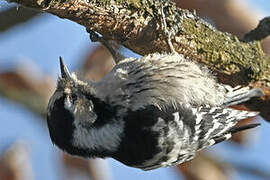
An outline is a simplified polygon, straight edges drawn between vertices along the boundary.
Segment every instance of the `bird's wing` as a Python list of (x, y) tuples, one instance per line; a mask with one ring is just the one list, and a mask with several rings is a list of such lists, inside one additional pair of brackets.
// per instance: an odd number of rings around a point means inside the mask
[[(258, 115), (258, 112), (243, 111), (229, 108), (221, 107), (201, 106), (197, 107), (186, 105), (187, 109), (186, 113), (187, 112), (192, 114), (192, 120), (190, 120), (183, 118), (184, 123), (188, 125), (192, 132), (194, 142), (198, 142), (198, 149), (202, 149), (230, 138), (232, 133), (254, 127), (253, 125), (240, 128), (238, 130), (234, 127), (237, 122), (244, 119)], [(185, 114), (184, 113), (184, 118), (191, 115)]]

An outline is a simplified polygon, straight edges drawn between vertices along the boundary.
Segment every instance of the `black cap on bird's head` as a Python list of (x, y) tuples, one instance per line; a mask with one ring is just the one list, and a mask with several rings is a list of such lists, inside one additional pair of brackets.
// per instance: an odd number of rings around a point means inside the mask
[[(74, 130), (73, 123), (74, 119), (74, 115), (69, 110), (65, 108), (65, 103), (66, 103), (69, 96), (64, 91), (65, 89), (69, 89), (71, 86), (72, 78), (70, 74), (68, 69), (64, 63), (62, 57), (59, 57), (59, 58), (61, 73), (60, 77), (57, 83), (57, 87), (54, 93), (50, 99), (48, 104), (47, 115), (47, 122), (49, 130), (50, 135), (52, 142), (62, 149), (68, 152), (71, 151), (70, 149), (72, 146), (71, 142), (72, 138), (72, 134)], [(61, 128), (61, 127), (65, 127), (66, 128)]]
[[(61, 149), (68, 153), (73, 155), (77, 155), (87, 157), (97, 156), (101, 157), (104, 153), (103, 149), (101, 154), (97, 155), (95, 154), (100, 152), (95, 149), (90, 149), (80, 144), (77, 144), (77, 142), (83, 142), (85, 137), (79, 134), (86, 132), (91, 128), (102, 125), (102, 123), (106, 122), (104, 118), (97, 122), (97, 119), (104, 116), (98, 115), (98, 113), (104, 113), (94, 111), (95, 109), (94, 103), (97, 103), (97, 107), (105, 107), (104, 102), (94, 97), (94, 88), (92, 87), (90, 82), (84, 82), (78, 79), (75, 74), (71, 74), (66, 66), (63, 61), (62, 57), (59, 57), (59, 59), (61, 74), (57, 82), (57, 88), (52, 96), (49, 101), (47, 112), (47, 121), (50, 137), (53, 143), (57, 145)], [(107, 115), (105, 119), (112, 119), (111, 117), (107, 118)], [(78, 132), (82, 130), (84, 132)], [(86, 137), (88, 140), (88, 135)]]
[(60, 56), (59, 58), (60, 62), (61, 76), (63, 79), (71, 79), (71, 76), (68, 69), (64, 63), (62, 57)]
[(77, 95), (72, 92), (72, 88), (74, 81), (68, 69), (64, 63), (62, 57), (59, 57), (60, 66), (61, 74), (57, 84), (57, 87), (54, 93), (50, 99), (48, 106), (47, 115), (47, 121), (49, 132), (52, 142), (65, 151), (71, 154), (79, 154), (79, 149), (73, 146), (72, 142), (73, 138), (73, 132), (75, 128), (74, 125), (75, 115), (72, 110), (76, 103), (73, 97), (72, 99), (72, 94)]

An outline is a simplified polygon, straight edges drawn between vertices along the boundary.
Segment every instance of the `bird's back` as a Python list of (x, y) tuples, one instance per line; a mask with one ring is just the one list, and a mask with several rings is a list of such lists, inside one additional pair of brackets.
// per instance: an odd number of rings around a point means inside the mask
[(134, 110), (142, 107), (146, 105), (152, 104), (163, 109), (164, 105), (174, 106), (179, 102), (187, 104), (201, 105), (205, 104), (214, 105), (219, 105), (223, 104), (225, 91), (222, 86), (217, 86), (216, 81), (208, 70), (191, 61), (185, 59), (182, 55), (176, 54), (160, 54), (156, 53), (137, 59), (132, 58), (126, 59), (115, 66), (113, 70), (101, 81), (97, 85), (99, 93), (104, 99), (110, 99), (111, 103), (116, 103), (120, 102)]
[[(125, 136), (119, 150), (122, 157), (115, 157), (119, 160), (126, 164), (146, 170), (153, 169), (163, 166), (175, 165), (186, 161), (192, 159), (197, 151), (229, 138), (231, 134), (231, 130), (239, 120), (254, 116), (258, 113), (252, 113), (230, 109), (223, 104), (226, 102), (226, 91), (225, 87), (217, 82), (208, 70), (186, 59), (182, 55), (176, 54), (165, 55), (159, 54), (153, 54), (137, 59), (130, 58), (123, 61), (114, 68), (110, 74), (101, 81), (102, 87), (101, 89), (108, 92), (106, 100), (111, 104), (123, 107), (125, 127)], [(152, 147), (145, 146), (141, 149), (135, 148), (148, 144)], [(128, 155), (124, 156), (127, 151)], [(144, 158), (149, 159), (140, 160)]]

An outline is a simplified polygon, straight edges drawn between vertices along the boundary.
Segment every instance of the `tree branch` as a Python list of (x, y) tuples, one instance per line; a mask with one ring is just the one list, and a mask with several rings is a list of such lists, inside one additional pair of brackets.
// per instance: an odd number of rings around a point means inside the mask
[(270, 57), (265, 55), (261, 48), (260, 42), (254, 41), (248, 43), (240, 41), (236, 36), (218, 31), (214, 28), (189, 11), (178, 8), (171, 1), (133, 0), (124, 1), (122, 0), (93, 0), (89, 2), (84, 0), (51, 0), (9, 0), (15, 2), (24, 6), (47, 12), (63, 18), (67, 18), (84, 26), (89, 30), (96, 31), (104, 36), (107, 40), (114, 40), (128, 48), (142, 55), (155, 52), (169, 52), (169, 48), (166, 42), (167, 38), (162, 31), (160, 25), (160, 14), (161, 2), (164, 9), (167, 23), (169, 28), (176, 32), (172, 42), (176, 51), (197, 61), (205, 64), (212, 70), (217, 73), (218, 79), (220, 82), (232, 85), (249, 85), (253, 87), (261, 87), (267, 95), (263, 98), (252, 101), (248, 103), (249, 109), (260, 111), (262, 116), (267, 120), (270, 120), (270, 115), (268, 112), (270, 105)]

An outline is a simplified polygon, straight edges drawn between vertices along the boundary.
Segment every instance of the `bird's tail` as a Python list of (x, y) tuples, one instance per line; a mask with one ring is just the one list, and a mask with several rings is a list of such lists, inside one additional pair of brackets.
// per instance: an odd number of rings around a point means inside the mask
[(254, 97), (259, 97), (264, 95), (264, 94), (261, 88), (256, 88), (250, 89), (250, 87), (245, 87), (241, 88), (240, 86), (233, 88), (227, 85), (225, 85), (226, 91), (227, 89), (226, 99), (223, 105), (228, 106), (236, 105), (244, 102), (249, 100)]
[(241, 126), (231, 128), (228, 132), (225, 132), (227, 133), (221, 136), (215, 137), (213, 138), (214, 142), (214, 144), (217, 144), (228, 139), (230, 139), (232, 134), (243, 131), (245, 130), (254, 128), (260, 125), (260, 123), (256, 123), (252, 124), (249, 124)]

